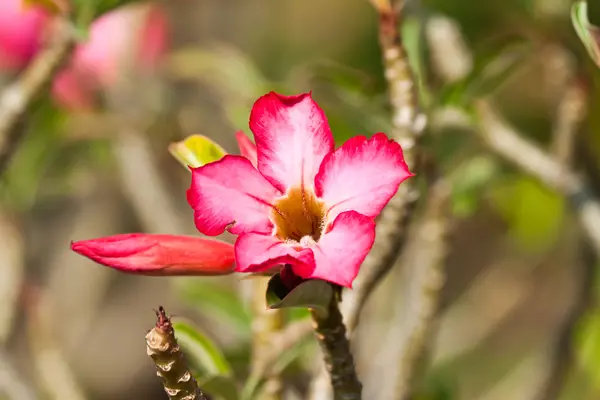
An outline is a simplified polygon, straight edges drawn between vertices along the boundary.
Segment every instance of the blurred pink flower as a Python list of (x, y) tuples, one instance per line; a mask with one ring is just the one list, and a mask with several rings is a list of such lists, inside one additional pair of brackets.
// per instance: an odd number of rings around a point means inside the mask
[(45, 31), (50, 20), (50, 16), (40, 7), (26, 7), (21, 0), (0, 0), (0, 70), (17, 70), (24, 67), (28, 63), (38, 50), (43, 39)]
[(243, 156), (226, 155), (220, 160), (192, 170), (192, 182), (187, 194), (189, 203), (194, 210), (195, 223), (200, 233), (214, 237), (226, 231), (239, 235), (235, 244), (236, 271), (252, 273), (267, 272), (282, 264), (289, 265), (294, 274), (304, 279), (321, 279), (350, 288), (375, 239), (375, 218), (395, 193), (402, 182), (412, 176), (404, 160), (401, 146), (381, 132), (368, 139), (363, 136), (354, 137), (337, 149), (325, 114), (308, 93), (295, 96), (284, 96), (271, 92), (256, 100), (250, 115), (250, 128), (254, 135), (256, 146), (240, 132), (236, 136)]
[(53, 88), (53, 93), (57, 101), (66, 108), (74, 109), (89, 108), (95, 106), (95, 96), (99, 90), (114, 87), (126, 73), (150, 72), (156, 66), (168, 48), (169, 26), (164, 12), (158, 5), (146, 3), (125, 6), (104, 15), (94, 22), (90, 29), (88, 41), (78, 46), (70, 63), (56, 78)]

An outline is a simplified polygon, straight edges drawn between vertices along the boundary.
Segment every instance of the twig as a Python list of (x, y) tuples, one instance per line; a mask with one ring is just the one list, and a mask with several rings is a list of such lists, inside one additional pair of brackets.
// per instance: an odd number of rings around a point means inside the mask
[(2, 279), (0, 279), (0, 346), (4, 345), (12, 332), (14, 320), (16, 315), (18, 298), (25, 277), (26, 249), (23, 234), (16, 220), (12, 220), (7, 210), (0, 208), (0, 264), (2, 267)]
[(358, 400), (362, 399), (362, 385), (359, 381), (355, 369), (354, 360), (350, 348), (349, 342), (346, 336), (346, 331), (338, 305), (337, 299), (333, 298), (331, 302), (327, 315), (322, 315), (315, 310), (310, 310), (313, 318), (315, 334), (323, 353), (326, 368), (330, 375), (331, 383), (333, 390), (333, 400)]
[(38, 55), (31, 64), (22, 74), (17, 81), (8, 86), (0, 96), (0, 177), (2, 176), (26, 131), (21, 125), (22, 120), (25, 116), (34, 102), (42, 96), (58, 70), (68, 59), (76, 42), (74, 29), (67, 20), (57, 19), (56, 24), (56, 34), (49, 46)]
[(192, 375), (188, 367), (183, 354), (177, 342), (172, 324), (163, 307), (161, 305), (156, 312), (157, 320), (155, 327), (146, 334), (147, 352), (154, 362), (157, 370), (157, 374), (161, 379), (165, 391), (171, 400), (208, 400), (199, 388), (195, 379)]
[(136, 129), (133, 122), (124, 118), (120, 132), (114, 137), (113, 148), (120, 174), (123, 191), (133, 207), (145, 231), (155, 233), (162, 232), (176, 234), (182, 234), (187, 231), (186, 227), (168, 195), (169, 191), (166, 186), (152, 152), (148, 137), (144, 132)]
[[(379, 35), (386, 79), (388, 84), (393, 126), (392, 137), (401, 144), (407, 164), (413, 169), (418, 169), (419, 157), (418, 140), (425, 124), (424, 116), (418, 113), (416, 86), (407, 58), (398, 29), (402, 4), (395, 8), (386, 0), (371, 0), (379, 14)], [(350, 336), (358, 323), (360, 313), (373, 290), (390, 269), (401, 250), (406, 236), (406, 232), (418, 194), (414, 179), (403, 183), (396, 194), (381, 213), (376, 228), (376, 239), (372, 249), (361, 267), (361, 271), (354, 284), (354, 289), (346, 293), (342, 305), (342, 312)]]
[(578, 175), (569, 168), (560, 163), (538, 147), (521, 137), (499, 117), (487, 101), (483, 100), (476, 103), (476, 109), (479, 121), (478, 133), (492, 151), (550, 188), (564, 195), (570, 202), (586, 235), (594, 248), (596, 255), (600, 255), (600, 202), (593, 194), (587, 183)]
[(576, 281), (578, 285), (573, 303), (559, 330), (551, 355), (549, 370), (541, 387), (541, 391), (537, 397), (538, 400), (555, 400), (560, 398), (561, 392), (568, 379), (571, 368), (576, 362), (576, 350), (573, 344), (574, 336), (581, 318), (590, 308), (593, 304), (597, 255), (585, 240), (581, 252), (581, 263)]
[(559, 104), (553, 133), (552, 154), (556, 157), (557, 161), (565, 165), (570, 165), (574, 152), (575, 135), (586, 115), (586, 103), (587, 97), (584, 89), (577, 81), (567, 87), (566, 91)]
[[(572, 170), (566, 163), (571, 152), (574, 133), (577, 127), (582, 120), (585, 108), (582, 98), (585, 94), (574, 91), (582, 89), (573, 88), (573, 92), (564, 100), (559, 113), (559, 121), (556, 127), (555, 137), (560, 144), (555, 144), (555, 153), (560, 149), (564, 151), (556, 156), (547, 153), (532, 143), (523, 138), (501, 118), (487, 100), (479, 100), (475, 105), (478, 123), (476, 131), (491, 151), (568, 199), (587, 238), (585, 252), (590, 255), (584, 261), (584, 269), (581, 274), (579, 293), (559, 334), (553, 353), (553, 362), (546, 383), (543, 387), (539, 398), (545, 400), (558, 398), (567, 377), (568, 367), (572, 358), (572, 337), (575, 325), (588, 308), (591, 301), (595, 260), (600, 259), (600, 202), (586, 181)], [(451, 54), (448, 58), (471, 57), (462, 48), (441, 41), (433, 44)]]
[(266, 304), (265, 295), (269, 278), (257, 277), (251, 280), (252, 288), (252, 307), (254, 314), (252, 322), (252, 356), (251, 375), (265, 376), (267, 379), (261, 390), (260, 398), (266, 400), (277, 400), (281, 399), (283, 386), (277, 371), (269, 368), (269, 364), (275, 362), (272, 358), (273, 340), (275, 336), (281, 329), (283, 325), (283, 316), (281, 310), (267, 309)]
[(402, 400), (413, 398), (416, 384), (424, 365), (431, 338), (435, 330), (440, 293), (445, 280), (444, 269), (444, 262), (447, 252), (447, 236), (450, 220), (449, 213), (450, 188), (444, 180), (439, 179), (430, 186), (424, 213), (406, 250), (406, 258), (397, 261), (403, 265), (403, 288), (399, 291), (406, 296), (398, 308), (388, 340), (389, 346), (384, 346), (393, 358), (391, 362), (393, 374), (388, 381), (392, 383), (393, 393), (384, 393), (383, 398), (391, 398)]

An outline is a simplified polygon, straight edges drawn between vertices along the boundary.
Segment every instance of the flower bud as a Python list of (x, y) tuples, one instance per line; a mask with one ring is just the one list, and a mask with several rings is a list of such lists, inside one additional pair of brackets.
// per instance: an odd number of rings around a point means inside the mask
[(175, 276), (180, 275), (192, 275), (201, 276), (224, 275), (232, 273), (234, 269), (234, 258), (233, 245), (218, 240), (195, 237), (160, 234), (136, 234), (122, 234), (102, 238), (72, 242), (71, 249), (79, 254), (89, 258), (97, 263), (117, 269), (127, 273), (158, 276), (163, 275)]

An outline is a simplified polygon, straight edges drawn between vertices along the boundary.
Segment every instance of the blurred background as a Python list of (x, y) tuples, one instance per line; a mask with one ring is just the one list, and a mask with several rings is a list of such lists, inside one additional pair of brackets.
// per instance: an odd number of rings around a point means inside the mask
[[(392, 129), (378, 40), (377, 15), (367, 0), (241, 1), (176, 0), (140, 6), (89, 34), (95, 48), (76, 52), (75, 57), (19, 128), (28, 131), (0, 180), (0, 399), (28, 399), (24, 385), (44, 399), (166, 399), (145, 348), (144, 334), (155, 324), (153, 309), (162, 305), (175, 316), (190, 319), (220, 348), (240, 383), (247, 374), (251, 336), (251, 314), (246, 287), (237, 275), (224, 278), (153, 278), (125, 275), (96, 264), (70, 251), (69, 242), (128, 232), (197, 234), (185, 195), (191, 177), (167, 151), (168, 144), (198, 132), (213, 139), (231, 153), (238, 152), (233, 134), (242, 128), (248, 135), (248, 114), (255, 99), (272, 89), (289, 95), (310, 90), (326, 112), (338, 144), (353, 136)], [(445, 284), (431, 359), (419, 397), (423, 399), (536, 399), (554, 365), (564, 366), (564, 383), (553, 399), (600, 399), (600, 320), (596, 271), (598, 264), (563, 197), (487, 152), (476, 136), (454, 124), (432, 124), (425, 144), (428, 153), (437, 159), (452, 186), (452, 228), (448, 238)], [(421, 84), (420, 97), (429, 110), (451, 107), (467, 109), (472, 98), (490, 95), (506, 119), (523, 135), (587, 174), (593, 188), (600, 187), (600, 114), (598, 110), (600, 76), (572, 28), (569, 0), (408, 0), (405, 8), (404, 39)], [(378, 391), (389, 360), (384, 359), (386, 334), (393, 329), (403, 271), (396, 267), (377, 289), (367, 305), (353, 346), (367, 399), (385, 399)], [(0, 85), (9, 85), (30, 61), (46, 36), (44, 16), (33, 17), (31, 42), (12, 42), (0, 48)], [(315, 344), (307, 339), (283, 373), (289, 399), (303, 399), (320, 358)], [(439, 37), (439, 27), (460, 31), (473, 58), (458, 63), (458, 79), (443, 69), (445, 36)], [(572, 151), (553, 135), (564, 107), (579, 117)], [(0, 42), (19, 28), (9, 16), (11, 0), (0, 6)], [(600, 4), (589, 2), (590, 20), (600, 26)], [(307, 313), (293, 312), (289, 319), (305, 318)]]

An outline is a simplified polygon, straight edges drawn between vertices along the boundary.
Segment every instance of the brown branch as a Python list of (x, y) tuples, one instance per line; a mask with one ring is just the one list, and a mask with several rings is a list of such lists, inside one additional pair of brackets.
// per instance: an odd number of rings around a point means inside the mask
[[(585, 94), (579, 86), (573, 86), (567, 93), (559, 107), (557, 123), (555, 129), (554, 155), (547, 153), (534, 144), (525, 139), (502, 119), (488, 100), (479, 100), (475, 105), (477, 121), (476, 131), (490, 150), (532, 177), (564, 196), (569, 202), (585, 235), (583, 269), (580, 273), (578, 293), (573, 305), (561, 328), (554, 348), (549, 373), (538, 398), (542, 400), (549, 400), (558, 398), (568, 376), (569, 368), (573, 360), (573, 333), (580, 318), (589, 308), (592, 301), (594, 265), (600, 257), (600, 202), (586, 180), (574, 171), (568, 164), (571, 153), (576, 130), (585, 116)], [(439, 58), (440, 62), (450, 59), (471, 57), (465, 46), (460, 45), (463, 41), (461, 37), (457, 38), (459, 46), (443, 40), (444, 35), (440, 35), (440, 40), (436, 42), (432, 41), (431, 46), (445, 53), (447, 57)], [(590, 176), (590, 171), (596, 172), (596, 165), (586, 170)]]
[(185, 360), (184, 355), (177, 342), (172, 324), (163, 307), (161, 305), (156, 313), (157, 319), (155, 327), (146, 334), (147, 352), (154, 362), (157, 370), (157, 374), (161, 380), (165, 391), (171, 400), (208, 400), (199, 388), (195, 379), (192, 375)]
[[(401, 144), (407, 164), (414, 170), (419, 170), (419, 137), (424, 128), (425, 119), (419, 112), (417, 102), (416, 85), (398, 29), (401, 14), (402, 4), (394, 8), (388, 0), (371, 0), (379, 14), (379, 36), (385, 75), (388, 85), (390, 103), (392, 110), (393, 129), (391, 133), (392, 138)], [(382, 212), (378, 219), (375, 242), (371, 251), (361, 266), (361, 271), (354, 284), (354, 289), (346, 293), (342, 305), (342, 311), (348, 332), (352, 334), (358, 323), (360, 313), (377, 284), (387, 273), (402, 250), (408, 227), (418, 195), (415, 178), (403, 183), (396, 194)]]
[(57, 18), (55, 26), (56, 30), (52, 42), (36, 57), (32, 63), (21, 75), (18, 80), (7, 87), (0, 96), (0, 178), (7, 167), (12, 156), (26, 133), (26, 129), (21, 126), (23, 119), (35, 101), (41, 98), (57, 72), (68, 59), (76, 43), (75, 31), (68, 21)]
[(550, 188), (565, 196), (569, 200), (581, 226), (598, 257), (600, 253), (600, 202), (595, 196), (585, 180), (569, 168), (565, 166), (535, 145), (523, 138), (503, 121), (487, 101), (483, 100), (476, 103), (476, 109), (480, 127), (477, 131), (490, 150), (531, 176), (539, 180)]
[(323, 353), (326, 368), (330, 375), (331, 384), (333, 389), (333, 400), (358, 400), (362, 399), (362, 385), (358, 379), (355, 369), (354, 359), (350, 350), (349, 342), (346, 336), (346, 331), (338, 305), (337, 299), (333, 298), (330, 304), (328, 315), (322, 315), (315, 310), (311, 310), (314, 323), (314, 330), (318, 341)]
[(587, 102), (587, 94), (583, 86), (578, 82), (574, 82), (567, 86), (565, 93), (560, 102), (557, 111), (555, 124), (553, 134), (552, 153), (558, 161), (565, 165), (570, 165), (574, 152), (575, 137), (579, 128), (587, 113), (586, 100)]

